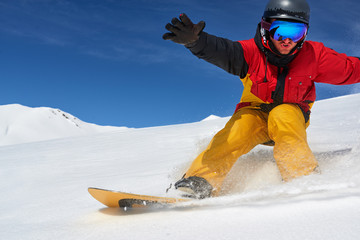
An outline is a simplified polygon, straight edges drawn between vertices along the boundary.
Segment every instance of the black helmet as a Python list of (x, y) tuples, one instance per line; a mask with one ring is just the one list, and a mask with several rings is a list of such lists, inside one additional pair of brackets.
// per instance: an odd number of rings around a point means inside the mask
[(310, 14), (310, 9), (309, 5), (306, 0), (269, 0), (269, 1), (266, 7), (263, 15), (263, 19), (275, 18), (278, 19), (287, 19), (299, 21), (304, 23), (309, 24)]

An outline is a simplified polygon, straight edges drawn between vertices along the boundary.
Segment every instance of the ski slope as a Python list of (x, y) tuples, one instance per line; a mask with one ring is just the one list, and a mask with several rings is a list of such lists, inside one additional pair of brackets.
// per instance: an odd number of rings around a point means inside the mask
[[(272, 240), (289, 239), (360, 239), (360, 206), (360, 94), (315, 102), (312, 112), (311, 124), (308, 130), (309, 143), (319, 160), (321, 173), (300, 178), (288, 183), (282, 183), (272, 156), (272, 147), (259, 146), (238, 161), (226, 180), (226, 191), (222, 197), (184, 203), (165, 210), (123, 212), (118, 209), (108, 209), (92, 198), (87, 191), (89, 186), (139, 193), (166, 196), (165, 189), (173, 182), (180, 178), (194, 157), (204, 149), (214, 134), (224, 126), (229, 118), (217, 118), (212, 116), (205, 121), (187, 124), (137, 129), (114, 128), (110, 131), (98, 132), (91, 131), (73, 136), (48, 137), (44, 131), (44, 138), (38, 139), (42, 134), (40, 129), (33, 141), (28, 137), (26, 142), (8, 142), (0, 147), (1, 164), (0, 173), (0, 239), (208, 239), (268, 239)], [(35, 121), (42, 121), (42, 126), (50, 126), (53, 120), (34, 115)], [(338, 154), (324, 154), (324, 152), (349, 148), (353, 150)], [(25, 126), (10, 124), (14, 130)], [(12, 116), (3, 116), (3, 121)]]

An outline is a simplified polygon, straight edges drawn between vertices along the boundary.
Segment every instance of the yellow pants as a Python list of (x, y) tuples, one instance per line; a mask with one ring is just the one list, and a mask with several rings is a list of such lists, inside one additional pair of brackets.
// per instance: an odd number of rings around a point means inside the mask
[(260, 110), (247, 108), (243, 108), (236, 112), (229, 121), (224, 128), (215, 135), (205, 151), (204, 151), (195, 159), (184, 177), (196, 176), (204, 178), (213, 186), (217, 193), (220, 189), (224, 179), (234, 164), (240, 156), (247, 153), (257, 145), (273, 140), (275, 144), (273, 152), (275, 159), (283, 180), (287, 181), (297, 177), (310, 174), (316, 168), (318, 164), (314, 156), (307, 143), (306, 131), (307, 125), (302, 112), (298, 106), (294, 104), (283, 104), (276, 107), (269, 113), (265, 113)]

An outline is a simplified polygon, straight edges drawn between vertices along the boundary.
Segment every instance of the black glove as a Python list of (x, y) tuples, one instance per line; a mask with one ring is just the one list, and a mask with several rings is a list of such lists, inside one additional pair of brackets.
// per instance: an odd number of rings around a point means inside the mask
[(176, 43), (178, 43), (186, 46), (196, 42), (199, 38), (199, 35), (203, 30), (205, 26), (205, 22), (201, 20), (198, 24), (193, 24), (191, 20), (187, 17), (187, 15), (183, 13), (179, 16), (180, 20), (177, 18), (173, 18), (170, 25), (170, 23), (169, 23), (164, 27), (171, 33), (166, 33), (163, 35), (163, 39), (166, 40), (170, 40)]

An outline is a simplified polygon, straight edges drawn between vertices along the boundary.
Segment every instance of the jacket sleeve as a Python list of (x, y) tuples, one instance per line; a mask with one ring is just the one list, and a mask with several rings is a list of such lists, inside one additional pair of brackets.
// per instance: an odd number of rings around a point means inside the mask
[(204, 60), (217, 66), (232, 74), (237, 75), (243, 78), (246, 76), (248, 69), (248, 65), (245, 60), (244, 56), (244, 52), (242, 46), (239, 42), (235, 42), (227, 39), (214, 36), (209, 34), (205, 32), (202, 32), (198, 41), (192, 46), (187, 47), (193, 54), (199, 58)]
[(318, 77), (316, 81), (317, 82), (327, 83), (331, 84), (340, 85), (344, 85), (358, 83), (360, 82), (360, 59), (357, 57), (351, 57), (344, 54), (339, 53), (322, 45), (320, 53), (319, 51), (319, 55), (318, 62), (319, 60), (318, 71)]

